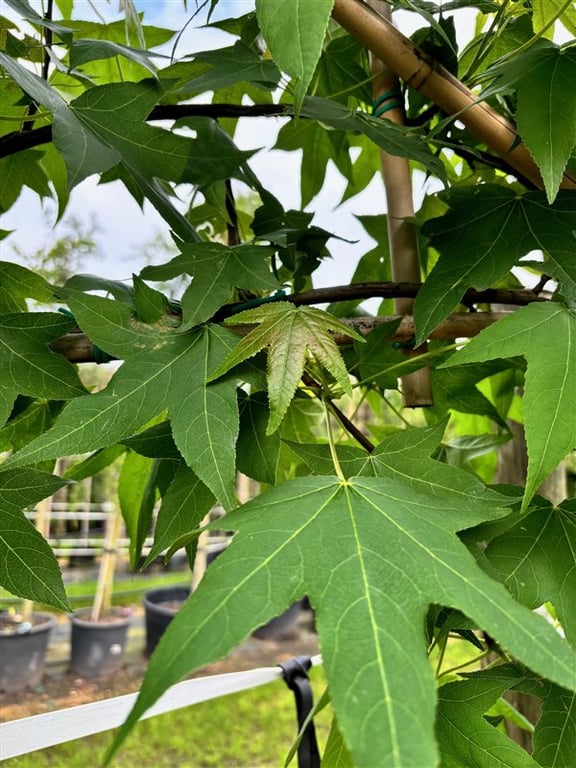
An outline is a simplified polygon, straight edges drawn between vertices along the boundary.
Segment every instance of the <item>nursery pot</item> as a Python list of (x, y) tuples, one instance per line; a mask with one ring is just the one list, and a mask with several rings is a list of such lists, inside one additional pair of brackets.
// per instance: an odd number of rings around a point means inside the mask
[(83, 678), (96, 678), (111, 674), (121, 667), (127, 642), (127, 632), (132, 619), (131, 610), (122, 608), (112, 608), (98, 621), (92, 621), (90, 614), (90, 609), (83, 609), (74, 613), (71, 617), (72, 630), (71, 637), (71, 672)]
[(0, 690), (7, 693), (16, 692), (37, 686), (42, 678), (46, 652), (51, 631), (57, 622), (55, 617), (50, 614), (40, 613), (33, 613), (30, 621), (21, 621), (17, 622), (5, 612), (0, 612)]
[(146, 645), (145, 652), (148, 657), (152, 654), (168, 625), (174, 617), (178, 610), (188, 597), (190, 593), (190, 588), (182, 586), (173, 586), (154, 589), (147, 592), (144, 599), (146, 634)]

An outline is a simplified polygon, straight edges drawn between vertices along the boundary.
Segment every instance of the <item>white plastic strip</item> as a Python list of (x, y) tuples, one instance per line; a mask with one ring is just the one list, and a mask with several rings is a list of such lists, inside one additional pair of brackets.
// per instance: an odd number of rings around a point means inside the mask
[[(0, 756), (2, 760), (36, 751), (115, 728), (122, 724), (131, 710), (138, 694), (128, 694), (123, 696), (7, 722), (0, 725)], [(223, 674), (184, 681), (170, 688), (141, 718), (145, 719), (223, 696), (264, 685), (282, 677), (282, 670), (278, 667), (266, 667), (247, 671)], [(312, 666), (320, 665), (322, 661), (320, 654), (312, 657)]]

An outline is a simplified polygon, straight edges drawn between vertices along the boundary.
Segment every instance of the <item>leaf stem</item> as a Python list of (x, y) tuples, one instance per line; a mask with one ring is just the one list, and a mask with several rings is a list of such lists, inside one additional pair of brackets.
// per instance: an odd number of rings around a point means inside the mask
[(346, 479), (343, 473), (336, 450), (330, 415), (330, 410), (328, 406), (328, 400), (323, 400), (326, 420), (327, 433), (331, 456), (337, 477), (341, 482), (345, 483)]
[(439, 666), (437, 669), (437, 680), (439, 680), (443, 677), (453, 673), (459, 670), (472, 665), (479, 663), (482, 659), (487, 657), (490, 653), (489, 648), (480, 654), (467, 661), (451, 667), (440, 673), (439, 672)]

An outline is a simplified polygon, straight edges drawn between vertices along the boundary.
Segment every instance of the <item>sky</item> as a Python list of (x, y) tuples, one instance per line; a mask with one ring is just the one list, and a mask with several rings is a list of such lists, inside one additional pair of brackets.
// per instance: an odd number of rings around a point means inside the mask
[[(71, 217), (88, 222), (94, 219), (97, 224), (98, 253), (83, 264), (82, 270), (113, 279), (127, 279), (146, 264), (141, 254), (150, 252), (150, 244), (160, 236), (169, 241), (170, 237), (167, 226), (152, 206), (145, 204), (143, 212), (120, 182), (99, 186), (95, 176), (74, 188), (65, 218)], [(338, 207), (346, 182), (334, 168), (330, 166), (323, 189), (306, 209), (315, 213), (314, 224), (352, 242), (329, 241), (328, 246), (334, 258), (325, 261), (315, 274), (316, 287), (348, 283), (360, 257), (374, 245), (353, 214), (377, 214), (385, 212), (385, 197), (381, 180), (377, 176), (362, 194)], [(299, 154), (269, 150), (283, 121), (277, 118), (258, 118), (241, 121), (234, 140), (241, 149), (263, 148), (250, 160), (251, 167), (267, 189), (277, 197), (285, 208), (300, 208), (300, 166)], [(53, 241), (62, 230), (52, 228), (57, 212), (52, 201), (41, 201), (35, 193), (25, 188), (16, 204), (2, 217), (1, 228), (15, 231), (0, 244), (1, 259), (16, 260), (14, 246), (26, 253), (31, 253)], [(180, 30), (195, 6), (194, 0), (188, 0), (188, 12), (181, 0), (138, 0), (137, 6), (144, 14), (144, 23)], [(234, 39), (220, 31), (199, 28), (199, 21), (186, 28), (177, 50), (177, 56), (231, 43)], [(219, 0), (214, 18), (241, 15), (253, 9), (252, 0)], [(93, 0), (93, 5), (107, 18), (117, 18), (118, 0)], [(407, 34), (423, 24), (416, 15), (403, 13), (397, 24)], [(88, 0), (76, 0), (77, 16), (87, 18), (94, 16)], [(473, 30), (473, 18), (468, 16), (461, 25), (460, 35), (470, 37)], [(153, 258), (153, 264), (166, 261), (166, 252), (161, 250)], [(425, 190), (417, 183), (415, 195), (417, 206)]]

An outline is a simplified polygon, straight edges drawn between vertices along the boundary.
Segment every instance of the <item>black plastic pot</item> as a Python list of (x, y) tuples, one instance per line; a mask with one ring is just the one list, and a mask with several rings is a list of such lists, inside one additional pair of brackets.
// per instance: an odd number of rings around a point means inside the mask
[(71, 672), (81, 677), (90, 679), (110, 675), (116, 671), (122, 666), (127, 639), (127, 632), (132, 619), (131, 612), (127, 613), (125, 608), (113, 608), (103, 620), (95, 622), (90, 619), (90, 609), (84, 609), (76, 612), (71, 617), (72, 630), (71, 637)]
[(0, 690), (7, 693), (11, 693), (21, 691), (27, 688), (33, 688), (40, 683), (44, 670), (44, 664), (50, 633), (57, 622), (55, 617), (49, 614), (39, 613), (34, 613), (31, 622), (22, 622), (17, 625), (0, 629)]
[(173, 586), (154, 589), (147, 592), (144, 599), (146, 634), (146, 645), (145, 650), (147, 657), (152, 654), (167, 627), (174, 617), (182, 603), (187, 599), (190, 593), (190, 589), (186, 587)]

